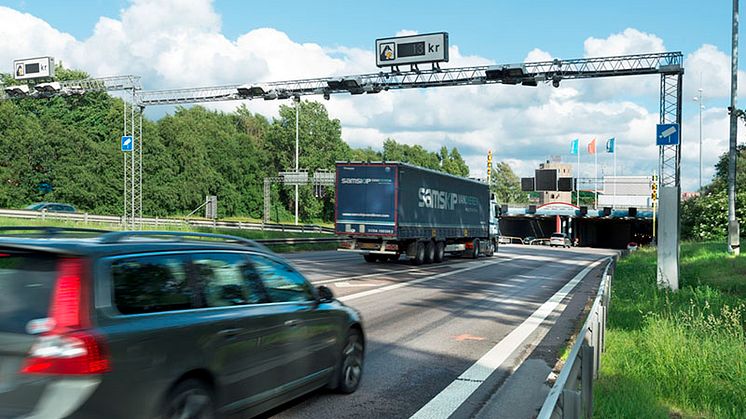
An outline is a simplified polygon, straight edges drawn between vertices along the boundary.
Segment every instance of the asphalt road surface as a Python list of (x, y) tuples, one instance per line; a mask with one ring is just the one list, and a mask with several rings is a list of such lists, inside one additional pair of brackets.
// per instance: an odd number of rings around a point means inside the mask
[[(505, 389), (516, 380), (508, 380), (524, 361), (533, 357), (545, 358), (547, 365), (556, 359), (556, 352), (573, 332), (580, 312), (597, 288), (605, 261), (613, 252), (585, 249), (554, 249), (532, 246), (502, 246), (493, 258), (465, 259), (448, 259), (445, 263), (413, 267), (404, 259), (394, 263), (366, 263), (360, 255), (340, 252), (310, 252), (287, 255), (293, 264), (315, 284), (329, 286), (338, 298), (362, 312), (367, 341), (364, 375), (360, 388), (353, 395), (339, 395), (325, 391), (317, 391), (268, 413), (265, 417), (290, 418), (400, 418), (493, 417), (497, 392), (515, 393), (517, 389)], [(528, 417), (542, 398), (526, 401), (514, 395), (499, 403), (500, 417)], [(526, 391), (543, 385), (543, 380), (519, 383)]]

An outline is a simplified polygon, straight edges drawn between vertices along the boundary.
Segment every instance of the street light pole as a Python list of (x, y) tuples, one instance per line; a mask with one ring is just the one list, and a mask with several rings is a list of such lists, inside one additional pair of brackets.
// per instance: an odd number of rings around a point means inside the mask
[(730, 120), (729, 152), (728, 167), (728, 252), (739, 256), (740, 250), (739, 223), (736, 217), (735, 199), (735, 195), (737, 147), (737, 110), (736, 106), (737, 88), (738, 52), (738, 20), (739, 0), (733, 0), (732, 31), (731, 81)]
[(702, 147), (702, 111), (704, 107), (702, 95), (704, 90), (700, 87), (698, 90), (698, 96), (693, 98), (694, 102), (698, 102), (699, 108), (699, 187), (700, 193), (703, 185), (702, 182), (702, 174), (703, 170), (702, 155), (703, 148)]
[[(296, 179), (299, 172), (299, 116), (300, 96), (295, 94), (294, 99), (296, 111), (295, 139), (295, 165)], [(296, 182), (295, 189), (295, 225), (298, 225), (299, 203), (298, 205), (299, 195), (299, 186)]]

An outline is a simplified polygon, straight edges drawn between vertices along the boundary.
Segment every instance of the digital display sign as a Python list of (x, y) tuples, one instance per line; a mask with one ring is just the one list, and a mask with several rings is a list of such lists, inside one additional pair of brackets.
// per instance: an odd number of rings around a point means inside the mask
[(534, 178), (521, 178), (521, 190), (524, 191), (528, 192), (532, 192), (535, 190), (534, 187)]
[(397, 53), (400, 58), (425, 55), (425, 42), (414, 42), (408, 43), (398, 44), (397, 49)]
[(379, 67), (385, 67), (412, 64), (448, 62), (449, 58), (448, 45), (448, 34), (444, 32), (426, 34), (376, 39), (376, 65)]
[(40, 57), (36, 58), (32, 58), (16, 60), (13, 63), (13, 76), (15, 80), (39, 79), (48, 78), (53, 78), (55, 68), (54, 59), (51, 57)]
[(536, 169), (535, 172), (535, 191), (557, 191), (557, 169)]
[(567, 192), (572, 192), (573, 190), (573, 182), (574, 178), (570, 177), (560, 177), (558, 180), (557, 187), (558, 185), (558, 191)]

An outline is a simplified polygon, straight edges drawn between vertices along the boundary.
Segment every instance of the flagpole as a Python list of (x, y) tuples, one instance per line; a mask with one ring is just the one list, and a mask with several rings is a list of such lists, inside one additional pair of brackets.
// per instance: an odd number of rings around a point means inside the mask
[(581, 148), (580, 143), (578, 138), (577, 140), (577, 168), (576, 189), (576, 194), (577, 206), (580, 207), (579, 199), (580, 187), (580, 150)]
[(616, 159), (617, 161), (616, 154), (617, 156), (616, 149), (617, 151), (616, 142), (614, 138), (613, 144), (613, 148), (614, 170), (614, 177), (613, 198), (613, 204), (612, 208), (616, 209), (615, 208), (616, 200), (616, 185), (618, 181), (617, 177), (616, 166)]
[(597, 157), (598, 155), (597, 150), (594, 150), (595, 170), (595, 179), (594, 183), (595, 187), (595, 209), (598, 209), (598, 170)]

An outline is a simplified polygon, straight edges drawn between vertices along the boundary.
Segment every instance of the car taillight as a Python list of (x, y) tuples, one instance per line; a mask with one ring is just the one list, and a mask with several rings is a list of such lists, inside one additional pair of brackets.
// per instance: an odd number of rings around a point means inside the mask
[(65, 258), (58, 261), (58, 275), (50, 308), (50, 322), (51, 330), (41, 335), (32, 347), (24, 363), (21, 372), (25, 374), (46, 374), (79, 375), (98, 374), (110, 371), (110, 366), (103, 338), (94, 334), (87, 330), (90, 326), (89, 308), (85, 297), (88, 294), (84, 288), (83, 273), (83, 264), (80, 259)]

